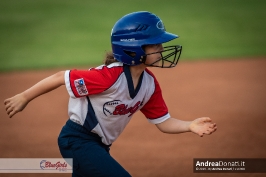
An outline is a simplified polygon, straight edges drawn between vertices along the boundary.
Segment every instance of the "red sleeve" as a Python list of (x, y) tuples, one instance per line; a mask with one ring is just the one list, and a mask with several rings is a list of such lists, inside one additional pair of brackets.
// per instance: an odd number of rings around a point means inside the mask
[(117, 67), (109, 68), (105, 66), (104, 66), (97, 68), (93, 68), (89, 70), (71, 70), (69, 74), (69, 85), (75, 97), (79, 97), (88, 95), (97, 94), (102, 92), (110, 88), (117, 79), (123, 70), (122, 67)]
[(154, 80), (155, 88), (154, 92), (148, 102), (142, 107), (141, 111), (147, 118), (152, 120), (155, 119), (166, 117), (166, 116), (169, 117), (168, 114), (168, 109), (166, 105), (162, 96), (162, 92), (158, 82), (154, 76), (151, 72), (147, 71), (152, 77), (153, 75)]

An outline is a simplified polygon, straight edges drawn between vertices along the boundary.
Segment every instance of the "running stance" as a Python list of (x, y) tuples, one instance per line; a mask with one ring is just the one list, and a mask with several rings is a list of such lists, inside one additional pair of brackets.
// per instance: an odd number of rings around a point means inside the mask
[(99, 176), (114, 177), (125, 177), (130, 175), (119, 163), (110, 156), (109, 149), (112, 143), (116, 140), (130, 120), (135, 112), (139, 110), (143, 113), (149, 122), (156, 125), (159, 130), (165, 133), (175, 133), (192, 132), (200, 136), (212, 134), (217, 128), (216, 124), (212, 122), (210, 118), (206, 117), (198, 118), (192, 121), (184, 121), (171, 117), (165, 104), (159, 84), (152, 72), (146, 67), (155, 67), (168, 68), (175, 67), (179, 59), (182, 49), (181, 45), (167, 46), (163, 46), (162, 44), (177, 38), (177, 35), (166, 32), (164, 25), (159, 17), (149, 12), (134, 12), (124, 16), (116, 22), (111, 32), (111, 36), (112, 52), (107, 53), (104, 64), (98, 67), (87, 70), (72, 70), (62, 71), (55, 74), (42, 80), (27, 90), (4, 101), (7, 113), (10, 118), (24, 109), (29, 102), (39, 96), (55, 89), (64, 84), (70, 96), (68, 109), (69, 119), (63, 127), (58, 138), (58, 143), (61, 154), (65, 158), (73, 158), (73, 177)]

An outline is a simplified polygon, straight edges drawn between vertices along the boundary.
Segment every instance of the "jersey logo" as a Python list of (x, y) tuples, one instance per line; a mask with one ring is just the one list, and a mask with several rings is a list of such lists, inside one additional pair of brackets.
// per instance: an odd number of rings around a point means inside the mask
[(113, 115), (112, 111), (114, 106), (115, 106), (121, 103), (123, 101), (118, 100), (114, 100), (112, 101), (106, 102), (103, 106), (103, 112), (106, 116), (111, 115)]
[(74, 84), (79, 95), (82, 96), (89, 94), (88, 93), (85, 83), (83, 78), (75, 80), (74, 79)]
[(111, 115), (125, 115), (129, 114), (128, 117), (132, 116), (139, 108), (141, 105), (142, 107), (142, 102), (140, 101), (137, 102), (134, 106), (130, 107), (127, 105), (122, 103), (122, 101), (118, 100), (113, 100), (115, 101), (106, 102), (103, 106), (103, 112), (106, 116)]

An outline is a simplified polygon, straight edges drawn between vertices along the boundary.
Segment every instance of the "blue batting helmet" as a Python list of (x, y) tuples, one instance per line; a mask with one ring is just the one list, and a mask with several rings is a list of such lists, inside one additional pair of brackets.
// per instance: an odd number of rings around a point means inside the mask
[(149, 12), (143, 11), (139, 11), (141, 12), (136, 12), (128, 14), (124, 16), (116, 22), (111, 32), (111, 37), (112, 49), (114, 57), (117, 60), (128, 65), (137, 65), (143, 63), (141, 59), (145, 55), (145, 51), (143, 50), (142, 46), (152, 44), (159, 44), (167, 42), (179, 37), (177, 35), (166, 32), (164, 25), (161, 19), (156, 15)]

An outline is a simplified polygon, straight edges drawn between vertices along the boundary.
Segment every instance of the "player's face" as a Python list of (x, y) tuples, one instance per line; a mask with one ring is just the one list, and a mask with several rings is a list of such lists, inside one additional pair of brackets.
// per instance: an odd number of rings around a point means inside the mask
[[(156, 53), (156, 52), (160, 52), (163, 51), (164, 48), (163, 48), (162, 44), (156, 44), (152, 45), (149, 45), (145, 46), (145, 53), (148, 54), (149, 54), (151, 55), (147, 55), (145, 64), (149, 65), (152, 64), (154, 65), (152, 66), (158, 66), (156, 65), (160, 66), (160, 62), (159, 62), (162, 56), (161, 55), (160, 53)], [(153, 53), (155, 54), (150, 54), (152, 53)], [(157, 60), (158, 62), (156, 62)]]

